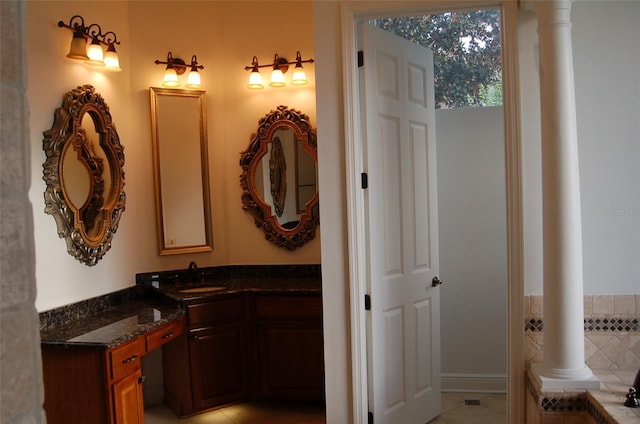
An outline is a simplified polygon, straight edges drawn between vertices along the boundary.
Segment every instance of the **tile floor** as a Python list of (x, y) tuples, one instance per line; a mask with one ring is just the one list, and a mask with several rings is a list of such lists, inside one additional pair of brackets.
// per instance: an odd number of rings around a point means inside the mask
[(324, 404), (289, 404), (267, 403), (244, 403), (223, 408), (191, 417), (182, 419), (177, 418), (173, 412), (164, 404), (155, 405), (145, 409), (145, 424), (167, 424), (171, 423), (190, 424), (325, 424)]
[[(231, 406), (185, 419), (178, 419), (166, 405), (162, 404), (151, 406), (145, 410), (145, 424), (167, 424), (171, 423), (192, 424), (325, 424), (324, 406), (315, 404), (307, 405), (283, 405), (267, 403), (248, 403)], [(476, 393), (443, 393), (442, 400), (443, 413), (428, 424), (468, 424), (472, 423), (493, 424), (506, 424), (506, 394)], [(465, 400), (479, 400), (481, 405), (465, 405)]]
[[(465, 423), (490, 424), (507, 424), (506, 412), (507, 408), (506, 403), (506, 394), (485, 393), (447, 392), (442, 394), (442, 414), (428, 423), (430, 424), (461, 424)], [(480, 405), (466, 405), (464, 400), (479, 400)]]

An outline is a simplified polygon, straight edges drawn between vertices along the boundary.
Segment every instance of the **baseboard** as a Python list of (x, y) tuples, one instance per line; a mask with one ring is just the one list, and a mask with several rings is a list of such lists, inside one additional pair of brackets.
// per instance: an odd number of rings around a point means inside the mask
[(499, 393), (507, 393), (507, 379), (506, 375), (496, 374), (443, 374), (441, 376), (441, 390), (447, 392), (476, 392)]

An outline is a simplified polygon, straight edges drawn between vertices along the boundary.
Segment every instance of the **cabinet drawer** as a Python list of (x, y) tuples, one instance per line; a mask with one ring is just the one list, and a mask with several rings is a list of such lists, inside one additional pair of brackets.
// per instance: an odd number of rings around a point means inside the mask
[(146, 341), (146, 351), (149, 352), (159, 347), (168, 342), (173, 340), (184, 332), (184, 319), (182, 316), (181, 318), (158, 329), (149, 334), (145, 337)]
[(111, 350), (109, 354), (111, 377), (113, 380), (118, 379), (140, 368), (141, 357), (145, 352), (145, 343), (144, 338), (138, 337), (130, 342), (129, 342)]
[(319, 296), (261, 296), (257, 298), (256, 310), (258, 318), (277, 319), (284, 319), (288, 320), (301, 318), (306, 319), (322, 319), (322, 298)]
[(244, 318), (246, 304), (245, 297), (238, 297), (229, 299), (219, 299), (214, 301), (193, 305), (187, 307), (188, 324), (190, 328), (206, 324), (231, 320), (239, 320)]

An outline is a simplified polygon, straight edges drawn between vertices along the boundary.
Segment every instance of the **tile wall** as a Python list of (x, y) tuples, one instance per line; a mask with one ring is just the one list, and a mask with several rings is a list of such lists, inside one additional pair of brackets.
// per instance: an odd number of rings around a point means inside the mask
[[(585, 356), (586, 364), (593, 370), (612, 370), (616, 369), (633, 370), (640, 369), (640, 295), (589, 295), (584, 297), (585, 329)], [(525, 297), (525, 332), (526, 336), (525, 357), (527, 363), (540, 362), (543, 356), (543, 296), (532, 295)]]
[[(601, 390), (591, 392), (581, 391), (541, 391), (534, 376), (528, 375), (527, 382), (527, 424), (603, 424), (616, 423), (625, 424), (639, 421), (640, 412), (623, 406), (626, 390), (632, 384), (634, 376), (640, 368), (640, 295), (589, 295), (584, 297), (585, 362), (594, 372), (601, 382)], [(527, 368), (530, 363), (541, 362), (543, 358), (543, 296), (530, 295), (525, 297), (525, 333), (526, 337), (525, 356)]]

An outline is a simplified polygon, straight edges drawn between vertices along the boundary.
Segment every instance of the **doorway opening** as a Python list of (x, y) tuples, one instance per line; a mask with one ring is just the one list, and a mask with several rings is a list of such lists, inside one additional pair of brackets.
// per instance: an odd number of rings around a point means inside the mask
[(438, 178), (438, 204), (440, 259), (440, 276), (445, 283), (441, 292), (441, 332), (442, 354), (442, 391), (506, 393), (506, 285), (507, 281), (504, 149), (500, 9), (492, 8), (374, 19), (374, 25), (417, 44), (430, 48), (434, 57), (434, 77)]
[[(520, 274), (520, 255), (521, 229), (519, 225), (521, 214), (519, 197), (520, 175), (520, 166), (517, 129), (519, 125), (519, 121), (517, 117), (517, 106), (513, 84), (515, 77), (514, 69), (515, 51), (513, 46), (514, 38), (510, 38), (507, 49), (509, 51), (505, 75), (505, 105), (503, 111), (499, 110), (495, 115), (503, 119), (496, 124), (502, 137), (498, 140), (500, 145), (497, 149), (490, 151), (500, 160), (491, 162), (494, 166), (498, 162), (498, 173), (484, 184), (479, 185), (500, 189), (497, 197), (489, 198), (485, 195), (486, 204), (501, 207), (501, 218), (497, 220), (500, 228), (493, 225), (489, 228), (492, 235), (496, 235), (495, 230), (500, 230), (503, 244), (499, 250), (503, 252), (498, 260), (469, 262), (471, 269), (480, 266), (484, 267), (489, 264), (498, 264), (500, 276), (488, 272), (490, 282), (494, 283), (500, 280), (498, 301), (502, 314), (502, 321), (496, 325), (490, 324), (483, 326), (482, 317), (476, 318), (470, 328), (476, 336), (484, 331), (495, 335), (497, 329), (500, 334), (501, 345), (509, 348), (502, 349), (500, 360), (502, 367), (500, 372), (479, 373), (484, 375), (483, 387), (492, 386), (490, 390), (502, 391), (507, 390), (510, 396), (515, 395), (515, 400), (509, 400), (510, 408), (509, 416), (520, 416), (522, 412), (521, 388), (517, 388), (517, 393), (510, 393), (510, 388), (519, 386), (520, 372), (519, 353), (522, 349), (521, 343), (514, 337), (520, 334), (521, 330), (516, 328), (522, 324), (517, 319), (521, 314), (521, 307), (517, 306), (517, 300), (521, 299), (522, 283)], [(477, 276), (468, 280), (471, 284), (471, 290), (464, 291), (455, 300), (462, 298), (468, 303), (484, 306), (488, 303), (495, 304), (496, 297), (482, 290), (482, 284), (478, 284)], [(416, 16), (413, 9), (410, 14), (405, 11), (391, 8), (387, 10), (363, 11), (364, 10), (353, 11), (353, 28), (356, 28), (357, 23), (364, 20), (380, 19), (379, 16)], [(461, 212), (470, 212), (470, 216), (479, 216), (482, 211), (479, 207), (486, 206), (481, 200), (479, 205), (472, 203), (461, 206), (459, 197), (456, 203), (452, 203), (458, 213), (462, 206), (466, 209)], [(501, 14), (500, 22), (507, 22), (511, 32), (515, 27), (513, 19), (514, 13), (506, 3), (497, 9)], [(348, 146), (347, 156), (351, 165), (358, 162), (350, 155), (357, 155), (361, 150), (357, 138), (360, 132), (356, 131), (353, 135), (355, 140), (350, 141), (356, 145)], [(352, 296), (358, 298), (365, 293), (364, 283), (356, 278), (351, 289)], [(453, 384), (473, 384), (478, 382), (475, 375), (468, 381), (464, 381), (463, 373), (454, 373), (456, 378), (449, 382)], [(354, 364), (359, 370), (354, 370), (354, 378), (366, 384), (366, 372), (361, 365)], [(469, 314), (469, 309), (451, 311), (455, 314), (448, 320), (454, 323)], [(354, 269), (359, 270), (362, 266), (362, 255), (355, 254), (352, 261)], [(473, 346), (470, 350), (476, 353), (477, 348), (488, 343), (487, 339), (476, 339)], [(352, 231), (358, 233), (364, 229), (352, 220), (349, 224)], [(355, 330), (356, 334), (351, 338), (357, 346), (362, 339), (362, 335)], [(345, 44), (345, 58), (349, 55), (349, 41), (356, 45), (354, 34), (354, 40), (348, 40)], [(361, 246), (357, 239), (366, 235), (360, 234), (351, 235), (357, 240), (351, 242), (353, 246)], [(366, 402), (358, 403), (356, 399), (356, 409), (360, 408), (366, 414)], [(352, 328), (361, 327), (358, 318), (366, 319), (353, 314), (356, 318)], [(459, 174), (469, 170), (463, 168), (458, 171), (458, 185), (466, 186), (461, 183)], [(479, 119), (480, 123), (489, 120), (495, 122), (495, 118), (485, 117)], [(356, 122), (360, 118), (357, 106), (349, 110), (355, 110)], [(474, 361), (474, 355), (469, 355), (467, 350), (465, 354), (467, 360)], [(350, 82), (357, 81), (357, 75), (352, 74)], [(352, 106), (358, 104), (357, 99), (351, 98)], [(474, 223), (467, 214), (465, 222)], [(355, 277), (361, 277), (361, 271), (356, 275), (352, 275), (352, 283)], [(478, 153), (480, 146), (475, 146), (475, 150), (470, 150)], [(485, 249), (485, 253), (492, 253), (490, 249)], [(447, 286), (447, 279), (443, 274), (443, 279)], [(353, 216), (359, 216), (357, 209)], [(446, 336), (443, 327), (443, 341)], [(509, 369), (503, 369), (506, 363)], [(470, 152), (463, 149), (463, 154)], [(473, 180), (474, 185), (480, 181)], [(506, 315), (509, 321), (503, 320)], [(443, 370), (447, 369), (444, 362)], [(451, 176), (456, 177), (455, 171)], [(417, 12), (424, 14), (424, 10)], [(358, 86), (355, 82), (351, 86)], [(357, 170), (351, 168), (349, 172)], [(480, 201), (476, 197), (474, 202)], [(508, 13), (504, 15), (505, 8)], [(472, 159), (471, 164), (476, 164)], [(438, 173), (440, 177), (440, 168)]]

